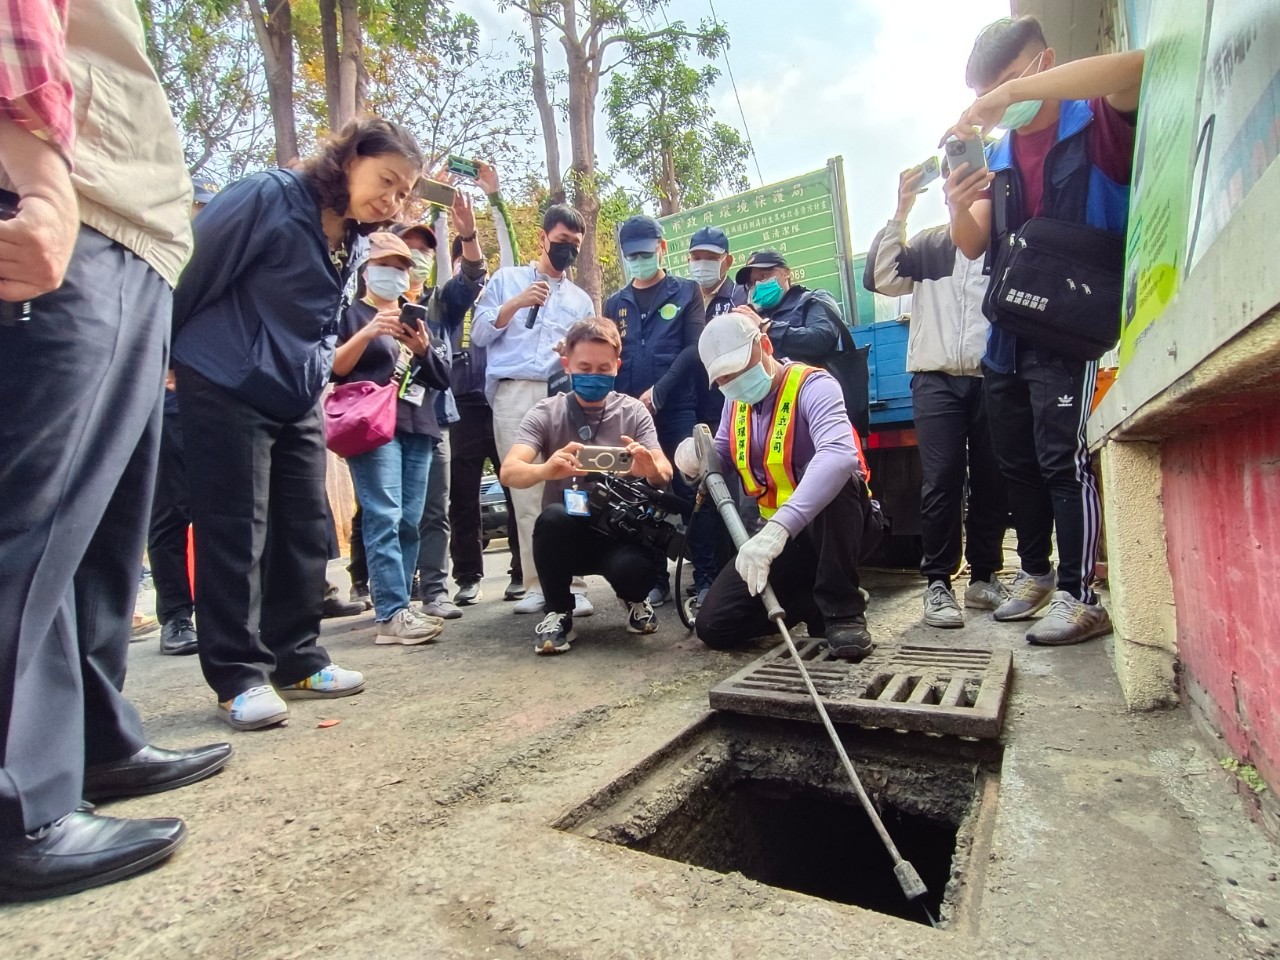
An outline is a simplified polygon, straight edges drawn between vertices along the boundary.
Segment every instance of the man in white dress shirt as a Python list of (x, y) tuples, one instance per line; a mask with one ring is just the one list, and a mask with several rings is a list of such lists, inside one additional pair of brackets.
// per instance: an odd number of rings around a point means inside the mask
[[(547, 375), (557, 357), (555, 348), (575, 322), (597, 314), (590, 297), (564, 275), (576, 258), (586, 227), (581, 215), (569, 205), (553, 205), (546, 211), (538, 238), (541, 256), (533, 263), (499, 269), (488, 283), (475, 307), (471, 337), (475, 345), (487, 348), (486, 395), (492, 408), (495, 440), (499, 455), (507, 456), (524, 417), (537, 402), (547, 397)], [(519, 536), (526, 597), (515, 606), (516, 613), (541, 613), (545, 604), (532, 554), (533, 526), (542, 508), (542, 488), (511, 490)], [(590, 611), (585, 595), (578, 594), (576, 613), (580, 616)]]

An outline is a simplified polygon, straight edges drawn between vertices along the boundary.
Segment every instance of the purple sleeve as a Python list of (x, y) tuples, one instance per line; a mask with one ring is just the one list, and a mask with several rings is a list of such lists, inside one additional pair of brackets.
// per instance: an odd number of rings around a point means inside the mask
[(1117, 110), (1104, 98), (1097, 98), (1088, 102), (1095, 117), (1089, 133), (1089, 151), (1091, 163), (1116, 184), (1126, 185), (1130, 184), (1136, 133), (1136, 114), (1126, 114)]
[(734, 404), (727, 400), (723, 405), (721, 420), (715, 435), (715, 446), (723, 471), (727, 474), (736, 472), (736, 466), (733, 461), (729, 439), (731, 427), (731, 421)]
[(858, 457), (840, 386), (829, 374), (818, 373), (810, 376), (801, 390), (798, 401), (798, 411), (802, 423), (807, 425), (815, 451), (792, 495), (772, 518), (787, 530), (788, 535), (794, 538), (833, 500), (846, 483), (858, 473)]

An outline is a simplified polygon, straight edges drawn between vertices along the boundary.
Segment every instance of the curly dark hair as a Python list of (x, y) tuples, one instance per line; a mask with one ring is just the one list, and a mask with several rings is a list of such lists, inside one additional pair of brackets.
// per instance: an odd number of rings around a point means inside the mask
[[(354, 158), (393, 155), (405, 157), (420, 170), (425, 167), (425, 160), (413, 135), (405, 128), (380, 118), (371, 116), (352, 120), (325, 141), (317, 153), (303, 162), (301, 167), (305, 177), (318, 194), (323, 208), (345, 214), (349, 201), (347, 167)], [(361, 233), (380, 229), (381, 224), (362, 225)]]

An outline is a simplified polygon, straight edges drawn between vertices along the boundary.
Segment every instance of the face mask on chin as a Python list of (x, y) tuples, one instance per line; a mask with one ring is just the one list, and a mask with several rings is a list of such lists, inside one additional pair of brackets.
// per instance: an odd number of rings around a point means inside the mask
[[(1044, 100), (1037, 99), (1017, 102), (1010, 105), (1006, 110), (997, 126), (1012, 131), (1020, 129), (1033, 121), (1040, 111)], [(1043, 50), (1019, 76), (1019, 79), (1029, 75), (1034, 75), (1040, 71), (1040, 66), (1043, 61)]]

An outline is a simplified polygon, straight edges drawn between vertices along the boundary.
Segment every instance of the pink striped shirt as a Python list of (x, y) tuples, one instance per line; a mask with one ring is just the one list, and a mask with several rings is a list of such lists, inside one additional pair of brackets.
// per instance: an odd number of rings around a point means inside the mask
[(70, 163), (75, 137), (73, 109), (73, 92), (66, 60), (66, 36), (68, 0), (0, 0), (0, 115), (54, 146)]

